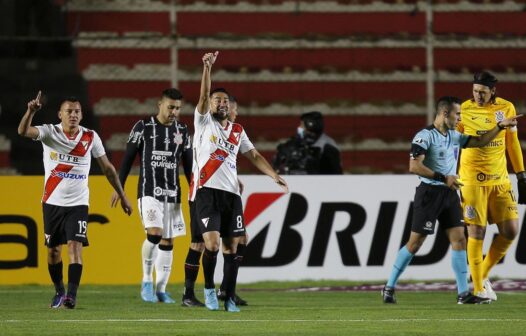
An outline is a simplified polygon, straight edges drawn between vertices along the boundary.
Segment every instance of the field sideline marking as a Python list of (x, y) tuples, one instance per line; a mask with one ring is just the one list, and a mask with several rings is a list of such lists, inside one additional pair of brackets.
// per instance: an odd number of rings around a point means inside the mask
[[(442, 322), (514, 322), (526, 322), (526, 319), (509, 319), (487, 318), (462, 318), (458, 319), (452, 318), (447, 319), (383, 319), (379, 320), (371, 319), (287, 319), (283, 320), (267, 319), (258, 320), (250, 319), (234, 319), (230, 320), (218, 319), (95, 319), (91, 320), (89, 319), (83, 320), (77, 319), (67, 320), (44, 320), (48, 322), (56, 322), (65, 323), (63, 322), (78, 323), (107, 322), (111, 323), (116, 322), (178, 322), (182, 323), (199, 322), (211, 322), (215, 323), (220, 322), (233, 323), (258, 322), (262, 323), (277, 322), (293, 323), (302, 322), (382, 322), (390, 323), (395, 322), (431, 322), (435, 321)], [(1, 323), (20, 323), (35, 322), (39, 323), (43, 320), (0, 320)]]

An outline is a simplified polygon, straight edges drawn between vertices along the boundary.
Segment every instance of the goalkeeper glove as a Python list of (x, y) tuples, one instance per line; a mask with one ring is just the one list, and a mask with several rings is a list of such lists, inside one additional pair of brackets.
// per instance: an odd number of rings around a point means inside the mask
[(526, 204), (526, 171), (516, 173), (517, 179), (518, 199), (518, 203), (521, 204)]

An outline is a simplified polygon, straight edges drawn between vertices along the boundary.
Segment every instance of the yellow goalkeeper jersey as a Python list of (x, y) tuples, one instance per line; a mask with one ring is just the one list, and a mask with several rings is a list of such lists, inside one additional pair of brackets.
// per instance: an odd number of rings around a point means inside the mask
[[(461, 154), (459, 175), (462, 181), (465, 185), (497, 185), (509, 182), (506, 157), (506, 133), (509, 131), (501, 131), (490, 143), (483, 147), (477, 148), (467, 148), (463, 149)], [(460, 132), (473, 136), (480, 136), (495, 127), (498, 122), (506, 118), (516, 115), (516, 111), (512, 103), (504, 99), (497, 97), (495, 103), (484, 107), (480, 107), (474, 102), (470, 100), (464, 102), (461, 106), (461, 119), (457, 127)], [(508, 130), (516, 132), (516, 128)]]

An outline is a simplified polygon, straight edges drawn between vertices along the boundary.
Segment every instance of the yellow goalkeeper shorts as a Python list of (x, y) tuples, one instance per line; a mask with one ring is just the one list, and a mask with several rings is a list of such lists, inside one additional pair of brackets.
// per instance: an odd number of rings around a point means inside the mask
[(476, 186), (470, 185), (461, 187), (461, 200), (463, 211), (463, 217), (466, 225), (476, 225), (485, 226), (488, 224), (500, 223), (507, 220), (518, 219), (517, 201), (512, 188), (511, 183), (488, 186)]

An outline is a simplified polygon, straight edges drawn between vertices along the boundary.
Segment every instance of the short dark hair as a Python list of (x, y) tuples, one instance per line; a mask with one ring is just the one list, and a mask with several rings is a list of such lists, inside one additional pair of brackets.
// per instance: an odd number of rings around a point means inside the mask
[(454, 104), (458, 104), (460, 106), (461, 102), (460, 98), (452, 96), (444, 96), (440, 98), (439, 98), (436, 104), (436, 108), (435, 117), (440, 111), (444, 110), (448, 111), (448, 112), (452, 110)]
[(229, 93), (228, 92), (225, 88), (221, 87), (213, 89), (210, 93), (210, 97), (215, 93), (219, 92), (224, 93), (228, 96), (230, 97)]
[(324, 123), (322, 113), (318, 111), (310, 111), (312, 112), (308, 112), (301, 114), (300, 118), (303, 122), (305, 126), (305, 129), (309, 131), (319, 135), (323, 133), (324, 127)]
[(78, 102), (81, 106), (82, 104), (78, 98), (79, 97), (73, 96), (68, 96), (63, 98), (60, 104), (59, 109), (61, 109), (63, 104), (66, 102), (71, 102), (75, 103)]
[(80, 104), (80, 99), (79, 101), (78, 97), (74, 96), (67, 96), (62, 99), (62, 103), (67, 102), (65, 101), (72, 102), (79, 102)]
[(165, 89), (162, 93), (162, 97), (164, 97), (175, 100), (182, 100), (183, 98), (183, 97), (182, 93), (178, 90), (174, 88), (167, 88), (169, 89)]

